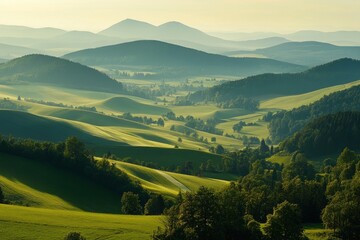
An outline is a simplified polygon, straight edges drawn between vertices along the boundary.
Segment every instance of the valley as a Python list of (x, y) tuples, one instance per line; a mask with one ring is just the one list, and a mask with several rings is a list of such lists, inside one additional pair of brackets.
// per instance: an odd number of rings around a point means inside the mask
[(307, 240), (329, 239), (355, 240), (359, 238), (360, 134), (360, 54), (359, 31), (326, 31), (301, 30), (288, 33), (260, 32), (211, 34), (177, 21), (154, 24), (129, 18), (95, 31), (48, 27), (40, 28), (0, 24), (0, 240), (46, 239), (85, 240), (93, 239), (214, 240)]

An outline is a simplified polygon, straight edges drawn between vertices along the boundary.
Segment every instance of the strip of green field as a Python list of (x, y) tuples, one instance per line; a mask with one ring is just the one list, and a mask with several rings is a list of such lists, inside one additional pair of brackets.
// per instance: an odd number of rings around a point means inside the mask
[(318, 100), (324, 96), (334, 92), (344, 90), (349, 88), (353, 86), (356, 86), (360, 84), (360, 80), (349, 83), (335, 86), (334, 86), (303, 94), (296, 95), (292, 96), (287, 96), (279, 97), (268, 100), (261, 102), (260, 107), (260, 109), (280, 109), (289, 110), (303, 105), (307, 105)]
[(101, 239), (105, 240), (115, 240), (119, 239), (128, 240), (139, 240), (150, 239), (150, 236), (157, 227), (161, 225), (161, 217), (157, 216), (138, 216), (124, 215), (102, 214), (90, 213), (74, 211), (42, 209), (36, 208), (15, 206), (0, 204), (0, 235), (2, 240), (13, 240), (17, 239), (28, 240), (48, 240), (50, 239), (59, 240), (63, 239), (66, 234), (73, 231), (79, 232), (89, 240)]
[(148, 191), (159, 193), (170, 197), (174, 197), (181, 191), (185, 192), (188, 191), (196, 191), (200, 186), (204, 186), (218, 190), (223, 188), (230, 183), (228, 181), (208, 178), (194, 176), (167, 172), (132, 164), (117, 161), (113, 161), (116, 165), (119, 168), (125, 172), (130, 176), (141, 183), (144, 188), (150, 190)]

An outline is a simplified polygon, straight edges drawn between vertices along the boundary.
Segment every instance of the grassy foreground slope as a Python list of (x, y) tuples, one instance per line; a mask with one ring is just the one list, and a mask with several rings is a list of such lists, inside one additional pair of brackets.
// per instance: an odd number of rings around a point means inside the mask
[(157, 216), (139, 216), (123, 215), (101, 214), (61, 210), (53, 210), (6, 205), (0, 204), (0, 235), (2, 240), (14, 240), (16, 239), (31, 240), (35, 239), (40, 240), (50, 240), (48, 239), (61, 240), (69, 232), (74, 231), (78, 231), (89, 240), (100, 239), (114, 240), (118, 239), (129, 240), (137, 240), (150, 239), (151, 234), (161, 223), (161, 217)]
[(60, 169), (50, 165), (32, 160), (0, 153), (0, 185), (5, 194), (6, 199), (14, 203), (24, 205), (44, 208), (77, 210), (80, 211), (120, 213), (120, 197), (107, 190), (102, 186), (86, 179), (66, 170)]
[[(150, 239), (150, 236), (157, 227), (162, 225), (162, 216), (142, 216), (120, 215), (89, 213), (82, 212), (61, 210), (54, 210), (24, 207), (6, 205), (0, 204), (0, 221), (1, 225), (0, 232), (1, 239), (6, 240), (13, 240), (17, 239), (28, 240), (38, 239), (39, 240), (49, 240), (47, 239), (61, 240), (69, 232), (74, 231), (78, 231), (89, 240), (115, 240), (119, 239), (126, 240), (139, 240)], [(318, 225), (305, 225), (305, 235), (311, 240), (317, 240), (324, 239), (330, 230), (324, 230), (322, 226)]]

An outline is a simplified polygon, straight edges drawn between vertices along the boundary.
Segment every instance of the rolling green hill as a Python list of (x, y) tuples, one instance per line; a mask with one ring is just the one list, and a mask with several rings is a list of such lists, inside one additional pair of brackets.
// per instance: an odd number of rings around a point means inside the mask
[(249, 54), (260, 55), (266, 57), (296, 64), (304, 65), (309, 66), (313, 66), (322, 64), (342, 58), (346, 58), (360, 59), (360, 46), (338, 46), (327, 43), (318, 42), (310, 41), (305, 42), (289, 42), (280, 44), (272, 47), (260, 49), (253, 51), (238, 51), (227, 53), (228, 56), (243, 54)]
[(261, 98), (279, 96), (300, 94), (317, 90), (323, 88), (348, 83), (360, 79), (360, 61), (346, 58), (321, 65), (300, 73), (274, 74), (264, 74), (250, 77), (240, 80), (225, 83), (206, 90), (196, 92), (190, 95), (188, 99), (195, 102), (209, 100), (221, 99), (224, 100), (230, 100), (239, 96), (255, 98)]
[(48, 164), (28, 159), (1, 153), (0, 154), (0, 185), (4, 192), (7, 200), (14, 204), (43, 208), (75, 210), (80, 211), (98, 212), (119, 213), (120, 207), (119, 196), (108, 190), (102, 186), (81, 176), (75, 174), (67, 170)]
[(293, 134), (297, 131), (301, 129), (310, 121), (316, 118), (323, 116), (327, 114), (335, 113), (343, 111), (360, 111), (360, 86), (354, 86), (350, 88), (345, 90), (332, 93), (311, 104), (302, 106), (288, 111), (283, 111), (279, 112), (272, 116), (270, 120), (269, 129), (271, 137), (274, 141), (278, 142)]
[(134, 114), (139, 114), (158, 115), (162, 115), (172, 111), (168, 109), (169, 108), (159, 106), (155, 106), (141, 103), (132, 99), (124, 97), (114, 97), (104, 101), (97, 105), (98, 108), (98, 106), (114, 112), (121, 112), (125, 113), (126, 112)]
[(89, 144), (110, 144), (110, 143), (114, 144), (114, 142), (94, 136), (66, 122), (62, 121), (58, 119), (53, 119), (35, 115), (29, 113), (17, 111), (5, 110), (0, 110), (0, 134), (5, 135), (10, 135), (16, 137), (30, 138), (37, 140), (52, 141), (56, 142), (65, 140), (68, 136), (75, 136), (85, 142)]
[(122, 91), (122, 84), (112, 79), (106, 75), (86, 66), (63, 59), (44, 55), (28, 55), (23, 57), (15, 59), (0, 65), (0, 84), (12, 85), (41, 83), (45, 85), (52, 85), (70, 88), (118, 93)]
[(65, 55), (64, 58), (79, 62), (85, 64), (95, 66), (122, 66), (126, 68), (134, 67), (144, 71), (155, 70), (159, 72), (166, 70), (181, 76), (188, 74), (215, 74), (219, 75), (223, 74), (228, 75), (242, 76), (262, 73), (267, 72), (292, 72), (304, 70), (304, 67), (268, 59), (246, 58), (232, 58), (220, 55), (211, 54), (192, 49), (179, 46), (158, 41), (146, 40), (138, 41), (103, 47), (83, 50)]
[(284, 141), (279, 147), (289, 152), (300, 151), (304, 153), (308, 156), (322, 156), (332, 154), (339, 154), (345, 147), (349, 147), (350, 149), (359, 150), (360, 132), (359, 128), (360, 124), (360, 112), (356, 112), (340, 112), (317, 118), (310, 122), (302, 129)]
[(162, 194), (166, 196), (174, 197), (181, 191), (185, 192), (188, 191), (196, 191), (201, 186), (205, 186), (210, 188), (219, 189), (224, 188), (229, 182), (227, 181), (216, 179), (199, 177), (195, 176), (180, 174), (158, 170), (146, 167), (123, 162), (115, 161), (111, 161), (116, 164), (116, 166), (126, 173), (132, 178), (139, 181), (141, 183), (142, 187), (150, 191)]
[(191, 161), (194, 167), (194, 168), (198, 168), (201, 163), (211, 160), (215, 163), (221, 161), (222, 156), (206, 152), (188, 149), (165, 148), (149, 147), (140, 146), (134, 147), (117, 146), (112, 148), (108, 147), (107, 149), (118, 157), (121, 158), (129, 158), (135, 161), (142, 162), (150, 164), (151, 163), (163, 168), (174, 168), (177, 166), (183, 166), (187, 161)]

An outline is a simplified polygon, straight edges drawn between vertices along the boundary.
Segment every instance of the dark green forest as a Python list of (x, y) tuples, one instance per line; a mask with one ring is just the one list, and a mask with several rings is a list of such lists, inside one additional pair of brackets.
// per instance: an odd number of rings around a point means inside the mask
[(35, 140), (0, 136), (0, 152), (27, 158), (31, 160), (38, 161), (71, 171), (79, 175), (101, 184), (105, 187), (112, 191), (120, 196), (125, 192), (131, 191), (139, 195), (142, 202), (145, 203), (149, 196), (138, 183), (133, 182), (128, 176), (105, 159), (96, 161), (86, 148), (84, 144), (75, 137), (70, 137), (63, 142), (57, 143), (33, 141)]
[(330, 94), (313, 103), (309, 105), (302, 106), (289, 111), (283, 111), (275, 113), (270, 113), (263, 119), (269, 122), (269, 130), (271, 138), (273, 142), (279, 142), (283, 140), (297, 131), (301, 129), (311, 120), (324, 115), (341, 111), (360, 111), (360, 86), (354, 86), (352, 88)]
[(337, 153), (346, 147), (356, 150), (360, 150), (360, 112), (340, 112), (338, 113), (324, 116), (314, 120), (307, 124), (304, 128), (287, 139), (280, 145), (280, 148), (289, 152), (300, 151), (310, 157), (321, 156)]
[(304, 93), (332, 86), (351, 82), (360, 79), (360, 61), (347, 58), (343, 58), (323, 65), (318, 66), (306, 71), (299, 73), (292, 73), (274, 74), (272, 73), (264, 74), (248, 77), (242, 80), (232, 81), (204, 90), (190, 94), (187, 98), (193, 102), (199, 102), (209, 100), (214, 100), (218, 98), (225, 100), (228, 100), (236, 98), (240, 96), (247, 98), (255, 98), (274, 95), (292, 95)]
[[(300, 240), (307, 239), (303, 234), (303, 223), (322, 223), (328, 228), (333, 229), (334, 235), (343, 239), (351, 240), (360, 239), (360, 229), (358, 224), (360, 220), (360, 166), (359, 155), (345, 147), (337, 159), (324, 161), (323, 167), (317, 171), (303, 154), (296, 152), (293, 156), (289, 165), (285, 166), (268, 162), (258, 156), (254, 156), (252, 160), (245, 160), (243, 176), (226, 188), (219, 192), (202, 187), (195, 193), (180, 194), (174, 206), (166, 210), (166, 220), (163, 226), (153, 233), (153, 239), (233, 239)], [(324, 239), (335, 239), (330, 236), (324, 236)], [(262, 231), (259, 223), (265, 223)], [(248, 151), (249, 157), (252, 158), (252, 153)], [(235, 154), (241, 157), (241, 151)]]

